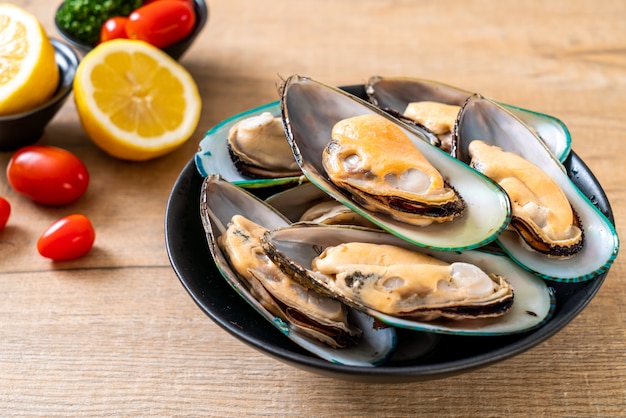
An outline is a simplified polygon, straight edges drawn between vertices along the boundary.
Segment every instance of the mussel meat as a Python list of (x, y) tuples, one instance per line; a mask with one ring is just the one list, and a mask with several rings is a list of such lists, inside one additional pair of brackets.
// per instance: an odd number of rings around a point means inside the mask
[[(429, 113), (437, 109), (437, 118), (449, 125), (455, 121), (451, 119), (452, 114), (459, 113), (459, 108), (474, 92), (436, 81), (411, 77), (390, 77), (372, 76), (366, 84), (366, 92), (371, 102), (393, 115), (408, 118), (436, 133), (439, 129), (433, 129), (432, 122), (428, 122), (428, 116), (423, 114), (416, 114), (409, 109), (414, 106), (432, 108)], [(524, 122), (548, 147), (555, 157), (561, 161), (565, 160), (571, 149), (571, 139), (569, 131), (563, 122), (554, 117), (506, 104), (499, 104)], [(446, 134), (437, 134), (440, 138), (440, 146), (447, 152), (453, 153), (454, 143), (449, 143), (450, 137)], [(443, 106), (439, 109), (432, 104), (439, 104)]]
[(455, 190), (446, 185), (441, 174), (414, 145), (401, 129), (387, 119), (375, 114), (367, 114), (338, 121), (333, 127), (330, 141), (323, 151), (322, 160), (324, 168), (331, 181), (340, 187), (349, 190), (360, 203), (368, 209), (385, 213), (400, 221), (420, 226), (428, 225), (434, 221), (441, 222), (449, 221), (462, 215), (464, 208), (464, 202)]
[(537, 136), (526, 124), (500, 104), (476, 94), (469, 97), (463, 105), (459, 114), (454, 137), (456, 157), (461, 160), (505, 183), (503, 188), (510, 193), (509, 199), (514, 207), (510, 229), (500, 234), (497, 241), (513, 260), (544, 278), (551, 280), (573, 282), (592, 279), (609, 268), (616, 256), (619, 246), (619, 241), (614, 226), (577, 187), (568, 176), (564, 167)]
[(511, 201), (512, 213), (511, 228), (517, 232), (527, 245), (536, 251), (555, 257), (569, 257), (582, 250), (584, 239), (579, 219), (564, 193), (555, 181), (537, 166), (516, 154), (504, 151), (499, 147), (487, 144), (479, 140), (474, 140), (468, 145), (471, 158), (471, 166), (494, 180), (506, 191)]
[(305, 288), (278, 269), (263, 252), (260, 243), (260, 236), (268, 230), (240, 215), (235, 215), (224, 234), (219, 237), (218, 243), (224, 251), (233, 269), (248, 283), (251, 292), (267, 309), (278, 317), (295, 326), (301, 331), (335, 348), (343, 348), (354, 343), (362, 331), (349, 325), (346, 307), (339, 301), (323, 296), (311, 289)]
[(283, 130), (281, 118), (275, 117), (269, 112), (264, 112), (258, 115), (249, 117), (238, 122), (230, 128), (227, 140), (229, 153), (237, 169), (243, 174), (253, 178), (267, 178), (296, 176), (301, 174), (299, 167), (293, 156)]
[(312, 260), (312, 270), (329, 276), (339, 292), (354, 302), (387, 314), (424, 320), (432, 320), (442, 317), (457, 319), (462, 318), (479, 318), (501, 316), (509, 310), (513, 302), (513, 290), (509, 283), (500, 276), (489, 275), (473, 264), (461, 262), (448, 263), (425, 254), (391, 245), (359, 242), (351, 242), (325, 248), (319, 256)]
[(418, 101), (408, 103), (402, 114), (405, 117), (420, 124), (439, 138), (439, 147), (446, 152), (451, 152), (452, 146), (452, 135), (457, 117), (460, 110), (460, 106), (431, 101)]

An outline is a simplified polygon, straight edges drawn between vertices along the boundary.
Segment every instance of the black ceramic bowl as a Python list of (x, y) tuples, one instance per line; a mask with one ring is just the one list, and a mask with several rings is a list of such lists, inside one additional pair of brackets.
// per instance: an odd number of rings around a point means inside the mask
[[(165, 219), (165, 232), (166, 244), (171, 263), (182, 284), (196, 303), (212, 320), (229, 333), (250, 346), (282, 362), (310, 372), (339, 379), (375, 383), (391, 383), (421, 381), (447, 377), (471, 371), (503, 360), (521, 353), (546, 340), (558, 332), (577, 316), (592, 299), (604, 281), (607, 273), (602, 274), (589, 281), (574, 283), (548, 282), (549, 287), (555, 289), (556, 307), (552, 318), (543, 326), (528, 332), (513, 335), (486, 337), (480, 336), (441, 335), (432, 351), (427, 355), (409, 360), (389, 361), (382, 366), (372, 367), (359, 367), (336, 364), (318, 358), (293, 343), (260, 315), (232, 289), (217, 269), (207, 245), (199, 211), (202, 179), (192, 159), (184, 169), (175, 183), (168, 202)], [(565, 162), (569, 176), (586, 196), (593, 196), (599, 209), (613, 222), (612, 210), (603, 190), (592, 173), (580, 158), (573, 151)], [(417, 333), (398, 329), (398, 350), (409, 351)], [(364, 86), (350, 86), (345, 89), (356, 96), (365, 97)]]
[(72, 90), (73, 79), (79, 62), (77, 55), (70, 47), (58, 40), (51, 39), (55, 52), (55, 58), (60, 73), (59, 84), (52, 98), (44, 104), (34, 109), (21, 113), (0, 117), (0, 151), (11, 151), (37, 142), (41, 137), (47, 125), (64, 103)]
[[(208, 19), (208, 8), (206, 2), (202, 0), (193, 0), (196, 16), (196, 24), (191, 34), (184, 39), (163, 49), (168, 55), (177, 60), (182, 56), (194, 41), (205, 25)], [(89, 45), (74, 38), (62, 30), (55, 17), (55, 23), (57, 30), (61, 36), (81, 54), (85, 54), (95, 47), (93, 45)], [(64, 2), (61, 2), (57, 11), (63, 6)]]

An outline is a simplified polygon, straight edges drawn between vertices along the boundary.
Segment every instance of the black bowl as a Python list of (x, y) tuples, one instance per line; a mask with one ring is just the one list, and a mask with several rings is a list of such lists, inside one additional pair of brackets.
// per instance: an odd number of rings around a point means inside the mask
[(12, 151), (25, 146), (33, 144), (40, 139), (46, 126), (65, 102), (71, 91), (74, 77), (79, 60), (76, 54), (70, 47), (58, 40), (50, 39), (55, 51), (55, 57), (59, 72), (59, 84), (52, 98), (44, 104), (34, 109), (21, 113), (0, 117), (0, 151)]
[[(191, 34), (184, 39), (163, 49), (168, 55), (177, 60), (182, 56), (194, 41), (205, 25), (208, 19), (208, 8), (206, 2), (202, 0), (193, 0), (196, 16), (196, 23)], [(84, 55), (92, 49), (94, 48), (94, 45), (90, 45), (75, 39), (68, 34), (59, 26), (58, 22), (55, 17), (55, 24), (58, 32), (64, 39), (82, 55)], [(63, 6), (64, 2), (62, 2), (57, 9), (57, 11)]]
[[(548, 282), (549, 287), (554, 288), (556, 299), (556, 308), (553, 316), (545, 325), (532, 331), (512, 335), (488, 337), (476, 336), (441, 335), (431, 353), (425, 356), (409, 360), (390, 361), (384, 365), (370, 368), (349, 366), (331, 363), (316, 357), (293, 343), (263, 318), (231, 288), (215, 266), (208, 248), (199, 212), (199, 202), (202, 179), (192, 159), (186, 166), (175, 183), (168, 202), (165, 218), (165, 231), (166, 245), (171, 264), (182, 284), (199, 307), (219, 326), (248, 345), (282, 362), (313, 373), (339, 379), (375, 383), (396, 383), (428, 380), (453, 376), (487, 366), (519, 354), (550, 338), (576, 317), (591, 300), (601, 286), (607, 273), (600, 275), (589, 281), (574, 283)], [(594, 196), (594, 201), (600, 210), (613, 222), (613, 214), (605, 194), (595, 177), (581, 159), (573, 151), (564, 163), (570, 177), (586, 196)], [(408, 349), (417, 333), (398, 329), (398, 348)], [(348, 92), (365, 98), (363, 85), (346, 87)]]

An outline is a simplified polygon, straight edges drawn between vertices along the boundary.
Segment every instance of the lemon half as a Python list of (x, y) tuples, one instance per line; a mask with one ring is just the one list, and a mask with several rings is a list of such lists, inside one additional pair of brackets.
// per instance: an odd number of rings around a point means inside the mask
[(75, 76), (73, 88), (77, 110), (84, 129), (93, 142), (110, 155), (125, 160), (142, 161), (161, 156), (172, 151), (190, 138), (198, 124), (201, 108), (201, 100), (195, 81), (185, 68), (161, 50), (142, 41), (121, 39), (104, 42), (93, 49), (82, 59)]
[(0, 4), (0, 117), (24, 112), (35, 108), (43, 104), (51, 97), (58, 87), (59, 71), (55, 58), (54, 48), (39, 21), (36, 17), (17, 6), (6, 4)]

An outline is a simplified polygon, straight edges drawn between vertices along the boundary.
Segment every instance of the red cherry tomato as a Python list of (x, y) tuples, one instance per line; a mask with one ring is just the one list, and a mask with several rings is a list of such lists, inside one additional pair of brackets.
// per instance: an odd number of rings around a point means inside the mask
[(8, 201), (0, 196), (0, 231), (4, 229), (7, 223), (10, 216), (11, 211), (11, 207)]
[(105, 42), (114, 39), (127, 38), (126, 31), (126, 25), (128, 21), (128, 18), (123, 16), (116, 16), (118, 17), (113, 17), (106, 20), (101, 29), (100, 36), (100, 42)]
[(164, 48), (181, 40), (188, 36), (193, 30), (196, 20), (195, 12), (191, 3), (184, 2), (179, 0), (163, 0), (161, 1), (155, 1), (140, 7), (134, 11), (129, 16), (129, 20), (126, 25), (126, 33), (128, 38), (142, 40), (151, 44), (159, 48)]
[(37, 248), (40, 254), (55, 261), (61, 261), (74, 259), (85, 255), (92, 247), (95, 240), (95, 231), (89, 219), (85, 216), (81, 214), (73, 214), (58, 220), (54, 223), (42, 234), (37, 243)]
[(70, 152), (60, 148), (40, 145), (34, 145), (22, 148), (15, 152), (8, 164), (6, 174), (9, 183), (14, 190), (29, 197), (36, 202), (49, 205), (63, 205), (74, 201), (83, 195), (89, 183), (89, 173), (81, 160)]

